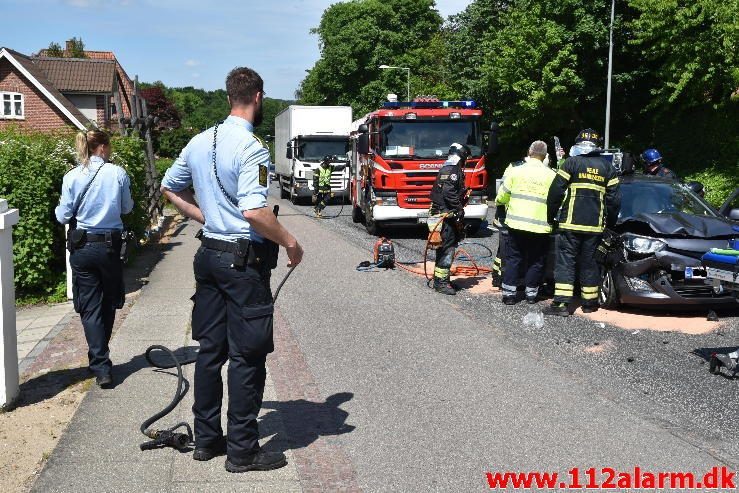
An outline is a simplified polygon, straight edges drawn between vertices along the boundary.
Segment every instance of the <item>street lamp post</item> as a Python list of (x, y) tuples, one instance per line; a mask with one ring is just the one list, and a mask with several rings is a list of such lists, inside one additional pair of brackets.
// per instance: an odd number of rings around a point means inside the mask
[(613, 31), (615, 15), (615, 0), (612, 0), (611, 18), (610, 29), (609, 52), (607, 86), (606, 117), (605, 115), (605, 140), (604, 144), (606, 149), (609, 147), (610, 139), (610, 121), (611, 103), (612, 81), (613, 48)]
[(407, 67), (391, 66), (383, 64), (378, 67), (381, 69), (394, 69), (403, 70), (407, 71), (407, 101), (410, 101), (410, 68)]

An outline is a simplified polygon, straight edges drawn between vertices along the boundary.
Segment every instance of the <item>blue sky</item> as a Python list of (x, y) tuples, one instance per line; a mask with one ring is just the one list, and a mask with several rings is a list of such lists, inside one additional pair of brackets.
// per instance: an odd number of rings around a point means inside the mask
[[(0, 45), (31, 55), (54, 41), (63, 45), (66, 39), (77, 36), (83, 39), (88, 50), (113, 50), (130, 76), (139, 75), (140, 80), (151, 82), (159, 80), (170, 86), (193, 86), (208, 89), (223, 88), (226, 73), (235, 66), (247, 65), (258, 71), (265, 80), (265, 89), (270, 97), (290, 99), (305, 73), (319, 56), (317, 38), (308, 31), (318, 25), (323, 10), (335, 1), (328, 0), (153, 0), (0, 0), (0, 15), (5, 21), (0, 32)], [(471, 0), (437, 0), (437, 7), (445, 17), (463, 9)]]

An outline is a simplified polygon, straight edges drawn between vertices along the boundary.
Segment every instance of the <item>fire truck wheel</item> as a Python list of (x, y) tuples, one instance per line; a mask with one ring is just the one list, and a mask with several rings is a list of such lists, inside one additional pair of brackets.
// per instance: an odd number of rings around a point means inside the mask
[(366, 230), (370, 235), (375, 236), (379, 236), (381, 233), (381, 224), (373, 220), (366, 216), (365, 222), (365, 226)]
[(361, 208), (355, 206), (352, 210), (352, 219), (353, 223), (361, 223), (363, 219), (363, 215), (361, 209)]

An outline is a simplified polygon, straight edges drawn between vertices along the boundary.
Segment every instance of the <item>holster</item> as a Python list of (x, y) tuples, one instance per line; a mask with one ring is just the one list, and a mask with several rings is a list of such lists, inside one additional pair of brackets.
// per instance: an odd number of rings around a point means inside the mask
[(135, 234), (131, 231), (125, 231), (121, 233), (120, 256), (120, 260), (125, 263), (128, 261), (130, 250), (135, 241)]
[(71, 253), (82, 246), (85, 240), (86, 234), (85, 230), (75, 228), (68, 231), (67, 240), (67, 250)]
[(265, 238), (261, 243), (251, 242), (249, 252), (248, 265), (257, 269), (258, 270), (271, 270), (277, 267), (279, 252), (279, 245)]

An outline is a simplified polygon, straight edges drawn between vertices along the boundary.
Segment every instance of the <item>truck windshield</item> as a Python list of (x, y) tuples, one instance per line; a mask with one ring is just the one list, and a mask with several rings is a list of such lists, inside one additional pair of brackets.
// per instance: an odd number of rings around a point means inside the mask
[(481, 156), (481, 136), (478, 121), (461, 120), (455, 121), (401, 120), (403, 121), (387, 121), (380, 127), (381, 135), (381, 154), (385, 157), (415, 157), (427, 159), (432, 158), (445, 158), (452, 143), (466, 144), (470, 148), (472, 156)]
[(346, 155), (348, 151), (348, 140), (334, 140), (302, 140), (300, 143), (300, 151), (298, 157), (302, 160), (320, 162), (325, 155), (335, 156), (339, 159), (347, 160)]

